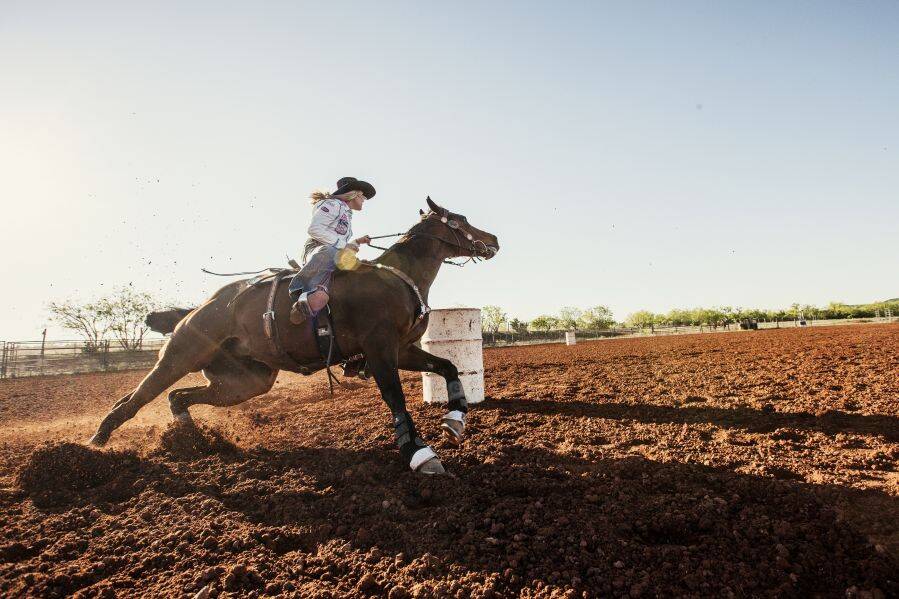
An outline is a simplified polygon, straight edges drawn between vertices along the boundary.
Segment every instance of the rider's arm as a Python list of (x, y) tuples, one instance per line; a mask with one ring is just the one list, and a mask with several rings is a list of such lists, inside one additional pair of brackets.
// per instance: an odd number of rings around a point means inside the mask
[(324, 200), (315, 205), (311, 222), (307, 231), (309, 236), (323, 244), (335, 246), (339, 249), (346, 245), (345, 236), (338, 234), (333, 226), (338, 222), (341, 208), (339, 200)]

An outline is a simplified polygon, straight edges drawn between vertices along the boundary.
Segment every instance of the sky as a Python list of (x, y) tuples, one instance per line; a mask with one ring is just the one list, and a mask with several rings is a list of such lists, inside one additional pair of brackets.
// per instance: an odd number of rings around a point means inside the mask
[[(444, 267), (431, 290), (432, 307), (500, 305), (510, 316), (526, 319), (567, 306), (608, 305), (620, 320), (635, 310), (720, 305), (767, 308), (834, 301), (859, 303), (899, 297), (899, 4), (893, 2), (265, 2), (0, 2), (0, 281), (0, 340), (35, 339), (48, 324), (47, 301), (93, 299), (126, 284), (178, 305), (194, 305), (226, 282), (199, 270), (242, 271), (282, 265), (302, 247), (310, 215), (308, 193), (348, 175), (372, 181), (379, 192), (352, 223), (357, 235), (399, 232), (414, 224), (427, 196), (498, 236), (502, 248), (495, 259), (463, 268)], [(50, 322), (50, 338), (73, 337)]]

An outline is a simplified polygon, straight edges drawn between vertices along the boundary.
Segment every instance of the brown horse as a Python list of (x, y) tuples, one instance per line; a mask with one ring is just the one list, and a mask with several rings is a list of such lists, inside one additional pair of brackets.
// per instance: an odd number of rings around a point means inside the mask
[[(398, 369), (432, 372), (445, 377), (449, 397), (448, 412), (443, 416), (442, 428), (455, 443), (461, 442), (468, 406), (457, 369), (450, 361), (429, 354), (414, 345), (427, 327), (427, 312), (410, 282), (417, 287), (426, 306), (429, 289), (445, 259), (455, 257), (492, 258), (500, 248), (496, 236), (471, 226), (463, 215), (451, 213), (427, 198), (430, 210), (396, 243), (384, 252), (374, 263), (402, 271), (411, 282), (385, 268), (363, 266), (353, 271), (337, 271), (332, 280), (330, 305), (338, 345), (346, 356), (362, 353), (383, 397), (392, 413), (397, 445), (405, 462), (414, 470), (430, 474), (445, 472), (436, 454), (419, 436), (406, 407)], [(285, 285), (280, 286), (274, 302), (274, 328), (281, 341), (281, 352), (274, 351), (264, 329), (262, 314), (267, 311), (270, 285), (249, 288), (246, 281), (238, 281), (223, 287), (202, 305), (192, 310), (178, 323), (151, 371), (132, 392), (117, 401), (89, 442), (96, 445), (106, 444), (112, 432), (165, 390), (190, 372), (202, 371), (209, 384), (202, 386), (177, 389), (168, 394), (173, 417), (189, 420), (188, 406), (199, 404), (233, 406), (270, 390), (280, 369), (306, 373), (324, 367), (311, 327), (290, 325), (288, 318), (291, 302)]]

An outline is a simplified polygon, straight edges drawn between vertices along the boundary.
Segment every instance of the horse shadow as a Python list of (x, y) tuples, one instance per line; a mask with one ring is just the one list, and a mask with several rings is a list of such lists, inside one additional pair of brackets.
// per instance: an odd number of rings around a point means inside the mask
[(707, 423), (726, 428), (738, 428), (755, 433), (769, 433), (781, 428), (794, 428), (833, 435), (841, 432), (868, 435), (878, 435), (891, 442), (899, 441), (899, 420), (896, 416), (875, 414), (853, 414), (837, 410), (829, 410), (819, 416), (806, 412), (784, 412), (756, 409), (748, 407), (722, 408), (687, 404), (684, 408), (654, 404), (633, 404), (613, 402), (599, 403), (576, 400), (548, 400), (492, 399), (478, 406), (478, 410), (499, 410), (509, 414), (526, 413), (621, 420), (632, 420), (652, 424), (688, 424)]

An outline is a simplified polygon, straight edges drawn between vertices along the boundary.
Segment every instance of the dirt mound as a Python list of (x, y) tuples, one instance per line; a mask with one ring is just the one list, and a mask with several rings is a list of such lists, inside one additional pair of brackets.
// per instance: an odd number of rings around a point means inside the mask
[(192, 459), (215, 454), (233, 454), (238, 452), (238, 448), (223, 436), (222, 432), (214, 428), (203, 425), (199, 425), (190, 421), (184, 422), (176, 421), (169, 424), (160, 439), (160, 451), (169, 456), (179, 459)]
[(32, 452), (18, 473), (16, 483), (34, 499), (35, 503), (43, 505), (57, 503), (64, 500), (74, 493), (100, 486), (113, 480), (121, 471), (123, 467), (136, 464), (139, 458), (132, 452), (99, 451), (77, 443), (49, 443), (39, 447)]

